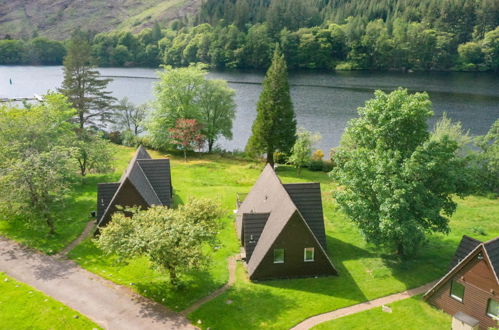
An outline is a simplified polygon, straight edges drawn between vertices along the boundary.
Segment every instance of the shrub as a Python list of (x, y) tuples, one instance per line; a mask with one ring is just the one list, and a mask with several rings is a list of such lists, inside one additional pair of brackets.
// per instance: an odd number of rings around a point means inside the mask
[(327, 173), (332, 171), (334, 167), (334, 166), (333, 162), (329, 161), (323, 161), (323, 166), (322, 171), (326, 172)]
[(317, 150), (313, 153), (312, 158), (314, 160), (322, 160), (324, 156), (323, 150), (319, 149)]
[(278, 164), (286, 164), (288, 160), (288, 158), (286, 154), (282, 152), (277, 151), (275, 152), (274, 153), (274, 162)]
[(103, 137), (106, 138), (112, 142), (120, 145), (123, 143), (123, 138), (120, 131), (113, 131), (106, 134), (106, 132)]
[(314, 159), (310, 161), (309, 165), (309, 169), (312, 171), (322, 171), (323, 169), (323, 163), (325, 163), (321, 160)]

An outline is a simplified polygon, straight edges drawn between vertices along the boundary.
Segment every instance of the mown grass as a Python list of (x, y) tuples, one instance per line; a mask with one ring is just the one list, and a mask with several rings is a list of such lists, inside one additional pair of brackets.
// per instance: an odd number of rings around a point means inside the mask
[(66, 330), (87, 329), (101, 329), (97, 325), (77, 312), (47, 296), (33, 288), (27, 285), (20, 283), (0, 272), (0, 329), (62, 329)]
[(428, 330), (451, 329), (451, 316), (441, 311), (434, 308), (422, 300), (422, 295), (410, 298), (395, 302), (387, 305), (392, 309), (392, 313), (383, 312), (380, 307), (347, 316), (320, 324), (311, 329), (318, 330), (348, 329), (351, 330), (389, 330), (396, 329), (415, 330), (424, 329)]
[[(436, 279), (444, 274), (461, 237), (465, 234), (484, 240), (499, 236), (499, 201), (475, 196), (458, 201), (459, 206), (450, 223), (451, 231), (449, 235), (430, 235), (427, 242), (414, 257), (408, 260), (399, 260), (394, 253), (365, 243), (357, 229), (337, 208), (331, 193), (338, 188), (325, 173), (304, 170), (299, 177), (293, 168), (285, 166), (278, 168), (278, 174), (284, 183), (312, 181), (321, 182), (326, 229), (328, 240), (328, 251), (340, 275), (336, 277), (268, 281), (255, 283), (248, 281), (243, 266), (239, 264), (236, 284), (224, 294), (189, 315), (191, 320), (203, 328), (222, 329), (257, 329), (262, 328), (277, 329), (288, 328), (310, 316), (419, 286)], [(120, 284), (131, 286), (140, 293), (177, 310), (182, 310), (196, 300), (210, 293), (228, 280), (226, 258), (239, 251), (231, 212), (235, 208), (236, 192), (249, 192), (264, 165), (262, 164), (222, 157), (218, 155), (194, 155), (187, 163), (175, 155), (169, 155), (172, 160), (172, 177), (177, 203), (182, 203), (193, 197), (209, 197), (220, 203), (227, 213), (223, 230), (220, 234), (220, 248), (212, 253), (213, 262), (209, 270), (183, 275), (184, 287), (174, 291), (168, 283), (168, 276), (151, 269), (147, 259), (133, 259), (126, 265), (118, 263), (115, 257), (104, 256), (89, 239), (72, 251), (70, 257), (87, 269)], [(94, 180), (93, 187), (89, 186), (88, 202), (92, 204), (88, 211), (95, 209), (95, 186), (97, 182), (117, 180), (133, 153), (131, 148), (117, 147), (119, 151), (115, 173), (107, 176), (91, 176), (86, 180)], [(153, 151), (153, 157), (165, 156)]]
[[(384, 250), (366, 243), (354, 225), (338, 210), (331, 193), (337, 188), (324, 173), (304, 171), (299, 178), (290, 167), (283, 167), (278, 172), (283, 182), (310, 181), (321, 181), (329, 253), (339, 272), (338, 277), (267, 281), (256, 283), (248, 281), (241, 266), (238, 271), (238, 279), (235, 286), (227, 292), (189, 315), (193, 322), (200, 322), (202, 328), (223, 329), (232, 329), (237, 327), (247, 329), (278, 329), (289, 328), (310, 316), (419, 286), (436, 279), (443, 275), (463, 234), (467, 234), (482, 240), (491, 239), (499, 234), (499, 202), (481, 197), (471, 197), (458, 201), (459, 205), (457, 211), (450, 221), (451, 233), (447, 235), (436, 234), (428, 237), (428, 241), (419, 251), (417, 255), (407, 260), (401, 260), (391, 251)], [(477, 226), (482, 227), (484, 235), (477, 235), (474, 230)]]

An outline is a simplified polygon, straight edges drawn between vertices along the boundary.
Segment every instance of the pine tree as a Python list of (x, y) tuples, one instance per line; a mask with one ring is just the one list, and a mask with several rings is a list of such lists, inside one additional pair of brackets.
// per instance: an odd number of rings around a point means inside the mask
[(77, 111), (76, 121), (81, 129), (90, 124), (96, 125), (95, 118), (99, 119), (100, 123), (109, 121), (113, 113), (113, 104), (116, 99), (110, 95), (112, 92), (106, 91), (107, 85), (112, 79), (102, 79), (99, 72), (95, 70), (92, 64), (91, 45), (86, 35), (82, 32), (76, 31), (69, 42), (67, 55), (64, 59), (64, 79), (59, 92), (66, 96)]
[(286, 62), (283, 55), (277, 46), (273, 56), (272, 63), (266, 74), (263, 84), (263, 90), (260, 96), (257, 106), (257, 116), (252, 127), (252, 135), (249, 139), (246, 148), (247, 152), (254, 155), (266, 153), (267, 162), (272, 165), (274, 164), (273, 153), (278, 150), (288, 155), (295, 142), (296, 136), (296, 120), (290, 95)]

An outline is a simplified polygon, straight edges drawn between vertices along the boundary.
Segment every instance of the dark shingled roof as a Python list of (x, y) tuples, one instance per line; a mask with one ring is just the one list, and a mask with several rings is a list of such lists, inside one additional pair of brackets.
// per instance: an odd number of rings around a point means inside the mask
[(244, 213), (243, 216), (243, 236), (244, 244), (246, 255), (246, 260), (250, 259), (255, 247), (257, 243), (268, 219), (270, 214), (268, 213)]
[(451, 264), (450, 270), (431, 288), (424, 294), (424, 299), (427, 299), (435, 293), (443, 284), (447, 282), (471, 260), (478, 254), (482, 252), (487, 255), (487, 258), (490, 262), (493, 274), (499, 285), (499, 236), (486, 242), (482, 242), (465, 235), (464, 235), (457, 249)]
[[(248, 272), (251, 276), (255, 271), (277, 238), (293, 215), (297, 212), (312, 236), (316, 239), (322, 250), (318, 253), (323, 253), (333, 269), (334, 267), (326, 252), (326, 247), (324, 227), (322, 227), (323, 233), (318, 233), (319, 227), (318, 222), (323, 220), (323, 218), (319, 219), (319, 213), (312, 210), (309, 207), (311, 203), (317, 204), (320, 209), (320, 214), (322, 214), (322, 205), (320, 197), (320, 189), (313, 184), (309, 185), (304, 184), (301, 188), (296, 185), (292, 184), (288, 186), (289, 191), (293, 192), (297, 205), (294, 201), (285, 187), (279, 179), (271, 166), (267, 164), (257, 181), (242, 203), (237, 210), (236, 221), (236, 229), (241, 240), (245, 242), (242, 236), (244, 230), (243, 225), (246, 214), (259, 213), (269, 213), (268, 218), (256, 244), (250, 255), (246, 254), (246, 259)], [(312, 229), (305, 217), (308, 217), (315, 229)], [(301, 214), (300, 205), (304, 213), (306, 214)], [(310, 193), (312, 197), (305, 196)], [(317, 232), (319, 237), (314, 233)], [(318, 239), (321, 238), (322, 242)]]
[(98, 184), (98, 188), (97, 215), (97, 219), (101, 218), (107, 206), (113, 197), (120, 184), (119, 182), (117, 183), (100, 183)]
[(326, 249), (326, 239), (322, 203), (320, 185), (319, 183), (294, 183), (290, 184), (282, 184), (290, 196), (292, 200), (313, 232), (320, 244)]
[(171, 180), (170, 159), (139, 159), (138, 162), (152, 186), (163, 205), (171, 207), (172, 203), (172, 189)]
[(487, 252), (487, 254), (489, 258), (495, 273), (496, 278), (499, 283), (499, 237), (497, 237), (483, 244)]
[(453, 268), (462, 260), (473, 250), (482, 242), (468, 236), (464, 235), (462, 238), (460, 243), (457, 249), (452, 261), (450, 265), (449, 270)]
[(113, 203), (127, 180), (131, 183), (138, 193), (142, 196), (144, 200), (149, 206), (156, 205), (172, 206), (172, 189), (170, 167), (169, 159), (152, 159), (143, 146), (140, 146), (137, 150), (119, 182), (115, 183), (98, 184), (97, 219), (99, 225), (112, 209)]

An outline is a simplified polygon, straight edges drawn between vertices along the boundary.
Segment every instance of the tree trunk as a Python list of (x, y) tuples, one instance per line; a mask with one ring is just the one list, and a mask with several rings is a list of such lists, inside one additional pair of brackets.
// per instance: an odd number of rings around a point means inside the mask
[(177, 287), (179, 283), (176, 271), (174, 267), (168, 266), (167, 269), (169, 273), (170, 278), (170, 282), (173, 287)]
[(48, 214), (46, 212), (45, 216), (47, 225), (48, 225), (49, 229), (49, 235), (53, 236), (54, 235), (56, 234), (54, 221), (52, 217)]
[(184, 161), (187, 162), (187, 150), (185, 149), (183, 149), (184, 157)]
[(267, 150), (267, 163), (270, 164), (273, 168), (274, 166), (274, 152), (271, 150)]
[(212, 139), (208, 139), (208, 152), (211, 153), (213, 148), (214, 141)]

